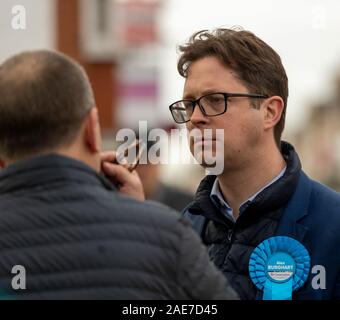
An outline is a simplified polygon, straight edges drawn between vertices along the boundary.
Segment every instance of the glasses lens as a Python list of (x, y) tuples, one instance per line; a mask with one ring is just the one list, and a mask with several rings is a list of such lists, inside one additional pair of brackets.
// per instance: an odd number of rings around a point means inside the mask
[(200, 103), (200, 104), (203, 108), (208, 116), (212, 116), (224, 113), (226, 106), (226, 102), (225, 97), (223, 94), (217, 93), (213, 93), (215, 94), (210, 94), (205, 96), (201, 98)]
[(192, 104), (190, 101), (186, 101), (185, 100), (177, 102), (175, 104), (171, 105), (171, 110), (173, 118), (174, 118), (175, 122), (179, 123), (183, 123), (188, 121), (190, 118), (192, 114), (192, 108), (193, 110)]

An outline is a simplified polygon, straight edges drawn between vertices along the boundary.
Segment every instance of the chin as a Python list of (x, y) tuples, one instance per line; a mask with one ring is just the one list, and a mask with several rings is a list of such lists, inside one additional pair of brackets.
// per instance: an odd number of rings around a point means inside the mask
[(206, 155), (204, 152), (198, 152), (194, 157), (199, 164), (203, 167), (205, 168), (208, 167), (212, 167), (216, 165), (216, 153), (214, 150), (213, 152), (209, 151)]

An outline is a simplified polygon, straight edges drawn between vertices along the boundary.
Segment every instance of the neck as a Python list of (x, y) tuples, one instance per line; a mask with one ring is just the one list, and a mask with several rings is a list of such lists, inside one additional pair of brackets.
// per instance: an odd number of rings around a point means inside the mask
[(69, 157), (77, 160), (82, 162), (86, 164), (93, 169), (98, 172), (100, 171), (100, 162), (98, 163), (99, 160), (92, 154), (88, 152), (81, 147), (81, 145), (74, 144), (74, 145), (67, 147), (60, 148), (54, 152), (57, 154)]
[(253, 195), (260, 190), (278, 175), (286, 165), (282, 155), (276, 147), (274, 152), (265, 152), (265, 150), (256, 158), (252, 158), (246, 166), (237, 170), (225, 170), (222, 174), (218, 176), (220, 189), (225, 199), (233, 210), (234, 217), (237, 218), (239, 214), (239, 209), (240, 205)]
[(47, 150), (28, 157), (15, 159), (9, 159), (5, 161), (0, 160), (0, 169), (10, 165), (18, 161), (23, 160), (37, 156), (47, 155), (52, 153), (71, 158), (82, 162), (86, 164), (98, 172), (100, 171), (100, 162), (99, 157), (95, 157), (91, 154), (78, 145), (76, 144), (70, 146), (64, 147), (60, 147), (56, 149), (52, 150)]

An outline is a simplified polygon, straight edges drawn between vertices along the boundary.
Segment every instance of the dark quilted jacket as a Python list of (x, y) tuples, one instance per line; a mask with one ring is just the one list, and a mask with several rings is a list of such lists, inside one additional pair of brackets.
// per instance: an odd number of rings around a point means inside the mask
[[(37, 298), (54, 299), (215, 299), (236, 298), (233, 292), (227, 285), (222, 275), (213, 267), (199, 239), (179, 217), (177, 213), (163, 206), (139, 202), (120, 195), (108, 181), (81, 162), (57, 155), (47, 155), (16, 163), (0, 171), (0, 289), (3, 296), (16, 299), (33, 299)], [(23, 265), (26, 270), (26, 290), (12, 290), (11, 285), (12, 276), (11, 270), (14, 265)]]
[(210, 198), (211, 189), (217, 176), (207, 176), (201, 183), (196, 194), (195, 200), (184, 210), (183, 214), (193, 222), (193, 226), (200, 235), (204, 243), (208, 246), (210, 257), (217, 267), (222, 271), (241, 299), (250, 300), (257, 298), (257, 289), (249, 277), (249, 259), (252, 252), (262, 241), (274, 235), (278, 227), (284, 208), (295, 190), (301, 169), (301, 165), (298, 156), (292, 146), (287, 143), (283, 142), (281, 150), (287, 164), (287, 168), (283, 177), (278, 180), (260, 193), (252, 202), (245, 203), (240, 209), (240, 215), (235, 224), (221, 214), (212, 202)]

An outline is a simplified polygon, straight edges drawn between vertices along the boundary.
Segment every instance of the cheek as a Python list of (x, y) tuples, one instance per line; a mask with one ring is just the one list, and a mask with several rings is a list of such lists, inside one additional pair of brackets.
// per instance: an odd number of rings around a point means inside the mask
[(242, 139), (244, 144), (249, 147), (253, 147), (257, 145), (259, 142), (261, 138), (261, 122), (259, 118), (257, 117), (252, 117), (254, 118), (245, 119), (248, 120), (244, 122), (240, 128), (240, 136)]
[(232, 149), (236, 152), (240, 152), (246, 148), (252, 147), (253, 145), (258, 143), (259, 138), (261, 134), (261, 123), (258, 117), (254, 117), (242, 115), (238, 117), (230, 118), (224, 127), (224, 142), (225, 148)]

